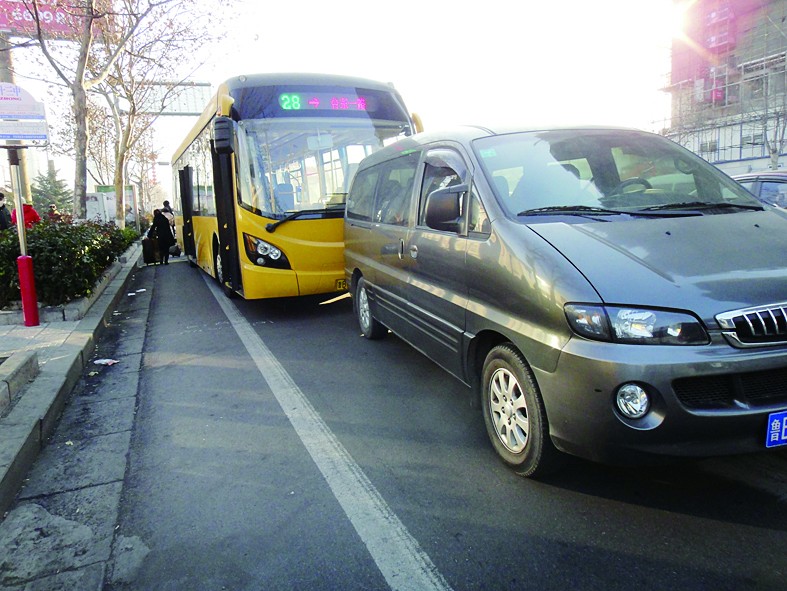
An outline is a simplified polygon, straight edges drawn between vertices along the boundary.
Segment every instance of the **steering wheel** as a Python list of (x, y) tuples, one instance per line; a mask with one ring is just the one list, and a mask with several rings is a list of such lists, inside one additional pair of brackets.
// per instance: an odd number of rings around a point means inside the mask
[(653, 188), (650, 182), (642, 177), (632, 177), (621, 182), (612, 192), (612, 194), (622, 194), (627, 187), (637, 185), (641, 185), (647, 189), (651, 189)]

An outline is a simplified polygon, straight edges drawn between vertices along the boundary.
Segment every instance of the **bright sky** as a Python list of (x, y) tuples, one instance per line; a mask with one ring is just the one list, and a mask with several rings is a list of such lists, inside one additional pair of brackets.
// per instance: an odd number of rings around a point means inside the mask
[(199, 71), (199, 79), (214, 83), (236, 74), (285, 71), (349, 74), (394, 83), (411, 111), (419, 113), (427, 130), (457, 124), (613, 124), (656, 130), (669, 113), (668, 95), (658, 90), (666, 85), (672, 32), (677, 26), (673, 0), (483, 0), (471, 3), (425, 0), (330, 2), (323, 0), (301, 0), (275, 12), (270, 2), (241, 0), (241, 17), (234, 21), (233, 44), (216, 53), (216, 63)]
[[(669, 115), (669, 94), (658, 90), (666, 85), (669, 67), (671, 36), (680, 24), (671, 0), (483, 0), (472, 4), (442, 0), (368, 0), (364, 2), (332, 2), (325, 0), (300, 0), (296, 4), (240, 0), (239, 15), (232, 19), (228, 42), (213, 51), (213, 61), (197, 72), (194, 80), (215, 85), (233, 75), (284, 71), (344, 74), (392, 82), (401, 93), (409, 109), (419, 114), (426, 128), (432, 130), (457, 124), (518, 125), (608, 124), (660, 130)], [(194, 120), (190, 118), (166, 118), (157, 124), (161, 160), (168, 161)], [(161, 170), (160, 181), (168, 188), (168, 170)]]

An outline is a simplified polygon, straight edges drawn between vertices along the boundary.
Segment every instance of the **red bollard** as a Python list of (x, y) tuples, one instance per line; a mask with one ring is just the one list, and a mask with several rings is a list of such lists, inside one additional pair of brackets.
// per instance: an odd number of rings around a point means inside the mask
[(20, 284), (24, 322), (25, 326), (39, 326), (39, 316), (37, 298), (34, 279), (32, 257), (25, 255), (17, 257), (17, 262)]

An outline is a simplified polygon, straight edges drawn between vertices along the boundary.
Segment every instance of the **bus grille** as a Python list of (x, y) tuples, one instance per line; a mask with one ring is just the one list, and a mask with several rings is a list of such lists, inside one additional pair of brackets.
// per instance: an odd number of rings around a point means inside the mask
[(781, 344), (787, 344), (787, 303), (734, 311), (717, 315), (716, 318), (729, 342), (734, 346), (741, 347), (769, 346)]
[(673, 382), (673, 389), (679, 400), (685, 406), (692, 409), (710, 410), (715, 409), (754, 408), (772, 405), (787, 404), (787, 367), (778, 369), (729, 375), (691, 377), (678, 379)]

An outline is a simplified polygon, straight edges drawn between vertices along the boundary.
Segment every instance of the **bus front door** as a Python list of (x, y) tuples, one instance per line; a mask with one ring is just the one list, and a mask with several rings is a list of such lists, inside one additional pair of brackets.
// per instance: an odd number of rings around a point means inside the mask
[(193, 171), (192, 167), (188, 166), (183, 169), (179, 170), (179, 180), (181, 200), (181, 208), (183, 220), (182, 237), (184, 252), (189, 260), (193, 262), (196, 261), (196, 252), (192, 217), (193, 213)]

